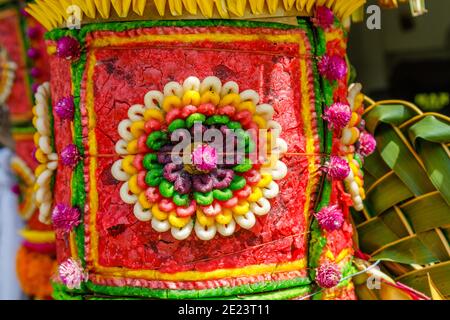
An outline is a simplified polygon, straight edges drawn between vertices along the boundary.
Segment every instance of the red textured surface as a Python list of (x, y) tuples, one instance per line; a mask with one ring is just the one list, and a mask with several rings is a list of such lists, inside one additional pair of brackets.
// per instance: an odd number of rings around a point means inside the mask
[(35, 230), (48, 231), (52, 230), (52, 226), (50, 225), (44, 224), (39, 221), (39, 212), (37, 209), (27, 222), (27, 227), (30, 229)]
[[(52, 73), (51, 83), (52, 93), (52, 105), (55, 105), (61, 98), (72, 95), (71, 89), (70, 63), (65, 60), (53, 57), (49, 60), (51, 64), (56, 71)], [(55, 143), (56, 152), (58, 153), (69, 144), (73, 143), (72, 134), (71, 122), (67, 120), (61, 120), (53, 111), (53, 116)], [(55, 190), (66, 190), (70, 183), (72, 171), (69, 167), (63, 166), (60, 162), (56, 171), (56, 177)], [(70, 204), (71, 192), (55, 192), (55, 203), (61, 203)]]
[(23, 43), (20, 28), (19, 12), (14, 9), (7, 9), (9, 10), (0, 11), (0, 46), (6, 48), (10, 60), (14, 61), (17, 65), (17, 69), (15, 73), (15, 81), (10, 95), (6, 103), (10, 109), (12, 119), (15, 120), (19, 117), (23, 117), (24, 114), (28, 114), (28, 119), (31, 119), (31, 109), (32, 107), (31, 98), (28, 93), (28, 87), (26, 75), (26, 66)]
[[(96, 63), (94, 74), (94, 87), (97, 143), (99, 154), (115, 155), (114, 145), (120, 138), (117, 132), (118, 123), (127, 117), (127, 110), (132, 104), (143, 103), (144, 94), (153, 89), (162, 90), (166, 82), (175, 80), (180, 82), (189, 76), (205, 77), (211, 75), (217, 76), (224, 82), (232, 80), (239, 84), (240, 90), (253, 89), (259, 93), (262, 103), (271, 103), (276, 111), (274, 118), (282, 124), (283, 130), (282, 136), (287, 142), (291, 152), (305, 153), (305, 140), (301, 115), (300, 77), (299, 60), (308, 58), (298, 56), (298, 45), (269, 43), (262, 41), (225, 43), (217, 44), (208, 41), (192, 43), (189, 48), (180, 43), (146, 43), (145, 47), (111, 48), (95, 49)], [(193, 233), (187, 240), (177, 241), (168, 233), (158, 233), (152, 229), (150, 223), (138, 221), (133, 215), (132, 206), (123, 203), (119, 195), (120, 184), (111, 177), (110, 167), (117, 157), (98, 157), (98, 166), (96, 174), (99, 203), (95, 228), (99, 234), (99, 262), (101, 266), (140, 269), (156, 269), (163, 272), (173, 272), (190, 270), (207, 271), (223, 268), (233, 268), (256, 264), (285, 262), (303, 258), (306, 251), (306, 230), (304, 215), (305, 190), (308, 179), (306, 157), (292, 156), (283, 160), (289, 168), (288, 174), (280, 183), (280, 195), (272, 203), (272, 210), (267, 216), (258, 218), (257, 224), (250, 230), (238, 229), (233, 236), (226, 238), (218, 235), (212, 241), (199, 241)], [(154, 28), (151, 32), (166, 32), (168, 28)], [(244, 29), (220, 28), (240, 33)], [(262, 32), (272, 33), (275, 31), (261, 29)]]
[(35, 147), (32, 134), (28, 138), (22, 137), (19, 139), (15, 139), (16, 149), (15, 151), (17, 156), (19, 156), (28, 166), (33, 172), (35, 168), (36, 168), (38, 164), (34, 158), (33, 154), (34, 154)]
[[(52, 100), (52, 105), (54, 105), (62, 98), (72, 94), (70, 63), (66, 60), (60, 59), (53, 56), (49, 59), (53, 69), (51, 78)], [(67, 205), (71, 205), (71, 195), (70, 188), (72, 171), (68, 166), (63, 166), (60, 162), (56, 171), (54, 190), (54, 203), (63, 203)], [(72, 134), (71, 122), (67, 120), (63, 121), (53, 112), (54, 124), (55, 147), (58, 154), (66, 145), (73, 143)], [(56, 236), (57, 248), (57, 257), (59, 263), (70, 257), (70, 250), (68, 238), (68, 234), (64, 234), (57, 232)]]
[(343, 226), (339, 229), (333, 232), (327, 233), (327, 248), (334, 254), (332, 255), (338, 256), (340, 252), (346, 248), (350, 250), (350, 254), (354, 253), (352, 247), (353, 243), (352, 239), (353, 233), (353, 227), (351, 223), (349, 212), (349, 207), (351, 204), (351, 199), (352, 198), (348, 199), (348, 195), (343, 192), (344, 188), (341, 181), (335, 181), (333, 184), (333, 191), (332, 196), (330, 200), (330, 205), (338, 204), (344, 214), (345, 220)]

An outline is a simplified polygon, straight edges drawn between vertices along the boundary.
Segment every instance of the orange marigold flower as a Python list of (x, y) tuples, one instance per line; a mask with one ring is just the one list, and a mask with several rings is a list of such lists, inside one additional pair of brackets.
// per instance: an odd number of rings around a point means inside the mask
[(47, 299), (51, 297), (52, 289), (50, 282), (50, 279), (56, 269), (57, 265), (55, 258), (50, 255), (32, 251), (21, 245), (16, 257), (16, 268), (17, 274), (21, 287), (25, 294), (36, 299)]

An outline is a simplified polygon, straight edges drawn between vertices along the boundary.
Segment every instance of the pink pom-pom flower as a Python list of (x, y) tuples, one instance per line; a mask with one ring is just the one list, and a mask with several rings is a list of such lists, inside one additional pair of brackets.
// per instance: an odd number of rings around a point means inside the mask
[(342, 79), (347, 73), (347, 64), (344, 58), (337, 55), (330, 56), (325, 54), (320, 60), (318, 64), (318, 68), (321, 75), (327, 79), (331, 81), (338, 80)]
[(71, 207), (61, 203), (58, 203), (54, 208), (52, 214), (52, 219), (53, 225), (57, 230), (61, 230), (65, 232), (69, 232), (75, 227), (80, 224), (80, 213), (77, 208)]
[(38, 49), (34, 48), (31, 48), (27, 50), (27, 54), (29, 58), (33, 59), (37, 59), (40, 55), (40, 51)]
[(360, 136), (359, 139), (359, 147), (358, 152), (361, 156), (366, 157), (370, 155), (375, 151), (376, 145), (376, 141), (374, 137), (369, 133), (363, 131)]
[(322, 28), (326, 30), (332, 26), (334, 22), (334, 15), (331, 9), (328, 8), (324, 6), (318, 6), (315, 11), (315, 15), (312, 19), (313, 24), (317, 27)]
[(31, 153), (31, 158), (32, 156), (33, 161), (35, 161), (35, 163), (39, 163), (39, 162), (36, 157), (37, 148), (35, 147), (34, 147)]
[(81, 283), (87, 281), (88, 277), (84, 271), (81, 265), (80, 261), (69, 258), (59, 266), (58, 271), (59, 276), (62, 282), (70, 289), (81, 289)]
[(27, 36), (31, 39), (35, 39), (40, 36), (40, 31), (38, 27), (31, 27), (27, 29)]
[(64, 36), (57, 41), (57, 44), (56, 55), (61, 58), (69, 60), (74, 60), (78, 59), (80, 55), (80, 51), (81, 51), (79, 42), (75, 38), (68, 36)]
[(336, 230), (342, 227), (344, 220), (343, 214), (337, 205), (325, 207), (315, 214), (315, 216), (321, 228), (329, 232)]
[(36, 83), (33, 83), (31, 88), (33, 93), (36, 93), (40, 85), (41, 84), (34, 82)]
[(62, 150), (60, 154), (63, 165), (71, 167), (74, 168), (81, 158), (80, 154), (77, 147), (73, 144), (69, 144)]
[(319, 266), (316, 270), (316, 275), (315, 280), (318, 285), (322, 288), (332, 288), (334, 287), (340, 282), (341, 278), (341, 273), (339, 268), (336, 264), (332, 263), (326, 263)]
[(19, 195), (21, 191), (20, 192), (20, 188), (19, 184), (15, 184), (11, 187), (11, 191), (16, 195)]
[(340, 102), (336, 102), (326, 109), (322, 118), (329, 122), (328, 123), (329, 128), (341, 129), (345, 127), (349, 122), (351, 118), (352, 113), (349, 105)]
[(348, 176), (350, 172), (350, 168), (348, 162), (344, 159), (338, 156), (331, 156), (330, 159), (327, 164), (327, 168), (326, 170), (328, 174), (332, 179), (339, 180), (343, 180)]
[(64, 97), (57, 102), (55, 106), (55, 112), (58, 116), (58, 117), (62, 119), (73, 120), (75, 107), (74, 104), (74, 100), (73, 96), (67, 96), (69, 97)]
[(206, 145), (201, 145), (196, 147), (192, 153), (192, 159), (193, 163), (198, 170), (204, 171), (208, 171), (216, 168), (217, 164), (217, 150), (213, 147)]
[(39, 78), (42, 74), (41, 70), (39, 68), (35, 67), (33, 67), (30, 71), (30, 73), (31, 77), (35, 78)]

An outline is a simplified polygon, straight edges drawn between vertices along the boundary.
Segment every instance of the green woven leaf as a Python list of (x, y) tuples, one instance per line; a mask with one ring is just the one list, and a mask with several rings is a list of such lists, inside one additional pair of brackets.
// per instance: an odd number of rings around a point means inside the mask
[(366, 174), (365, 176), (366, 178), (367, 174), (371, 176), (375, 179), (378, 179), (382, 177), (387, 174), (390, 170), (390, 169), (385, 163), (378, 152), (376, 152), (364, 159), (364, 169)]
[(427, 277), (427, 273), (432, 278), (438, 289), (441, 293), (448, 298), (450, 295), (450, 261), (434, 265), (415, 271), (406, 274), (396, 279), (404, 284), (412, 287), (419, 291), (424, 293), (428, 295), (431, 295)]
[[(382, 125), (377, 128), (377, 133), (376, 137), (377, 143), (377, 147), (383, 160), (395, 173), (404, 183), (414, 195), (421, 195), (435, 190), (434, 188), (424, 169), (423, 169), (414, 155), (408, 147), (406, 139), (400, 136), (400, 131), (390, 126)], [(414, 171), (414, 175), (410, 174)]]
[(439, 261), (445, 261), (449, 258), (449, 254), (448, 249), (446, 246), (446, 242), (444, 243), (441, 238), (442, 234), (440, 230), (434, 229), (426, 232), (418, 233), (417, 236), (424, 245), (428, 248), (429, 252), (433, 254)]
[(364, 223), (357, 228), (360, 240), (360, 247), (362, 251), (369, 254), (375, 251), (381, 247), (385, 245), (395, 241), (400, 238), (380, 219), (377, 217)]
[(402, 212), (398, 207), (392, 207), (379, 216), (380, 220), (381, 218), (385, 224), (389, 226), (390, 230), (396, 234), (400, 238), (406, 237), (410, 234), (410, 230), (408, 230), (409, 222)]
[(422, 232), (445, 225), (450, 225), (450, 208), (437, 191), (415, 199), (399, 207), (411, 223), (412, 226), (415, 232)]
[(417, 142), (418, 148), (418, 153), (424, 160), (424, 164), (431, 180), (436, 188), (441, 194), (441, 195), (448, 205), (450, 205), (450, 161), (448, 151), (449, 150), (445, 151), (443, 146), (423, 141)]
[(412, 197), (413, 195), (411, 192), (397, 176), (394, 173), (384, 177), (379, 184), (372, 186), (372, 189), (368, 189), (367, 195), (367, 199), (365, 203), (369, 209), (370, 215), (377, 215), (381, 213), (394, 205), (398, 204), (403, 201)]
[(442, 144), (450, 142), (450, 124), (440, 120), (433, 116), (427, 116), (409, 128), (408, 132), (411, 141), (415, 144), (417, 152), (423, 159), (426, 170), (429, 175), (431, 180), (435, 187), (439, 191), (446, 202), (450, 205), (450, 159), (448, 153), (448, 148)]
[(449, 123), (447, 123), (443, 120), (438, 119), (434, 116), (430, 115), (425, 117), (420, 121), (415, 124), (409, 128), (408, 132), (410, 138), (413, 143), (419, 138), (432, 142), (439, 143), (448, 143), (450, 140), (450, 130)]
[(381, 249), (372, 256), (372, 260), (382, 260), (393, 261), (401, 263), (410, 264), (425, 264), (437, 262), (439, 261), (427, 247), (420, 240), (417, 236), (410, 236), (412, 237), (405, 238), (399, 241), (391, 243)]
[(360, 248), (365, 252), (371, 255), (371, 259), (384, 261), (382, 268), (393, 276), (397, 280), (426, 294), (431, 295), (429, 276), (433, 281), (434, 291), (441, 293), (446, 299), (450, 297), (450, 156), (448, 148), (450, 141), (450, 119), (444, 116), (435, 114), (423, 114), (413, 105), (399, 101), (394, 104), (381, 102), (370, 108), (364, 116), (369, 131), (374, 134), (377, 141), (377, 151), (365, 160), (364, 166), (367, 198), (364, 203), (367, 214), (356, 217)]
[(417, 113), (403, 105), (379, 105), (369, 111), (364, 117), (366, 124), (366, 128), (372, 133), (374, 133), (378, 125), (382, 123), (394, 125), (398, 125), (405, 121), (410, 119), (417, 114)]
[(365, 188), (369, 189), (377, 180), (377, 179), (372, 176), (372, 175), (367, 172), (365, 172), (364, 180), (364, 184)]

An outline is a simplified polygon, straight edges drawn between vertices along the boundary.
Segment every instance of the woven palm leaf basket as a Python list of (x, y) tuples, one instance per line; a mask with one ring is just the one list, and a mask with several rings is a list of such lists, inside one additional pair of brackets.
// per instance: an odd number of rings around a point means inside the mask
[(370, 260), (376, 261), (381, 260), (382, 270), (391, 275), (394, 280), (411, 287), (433, 298), (448, 298), (450, 294), (450, 248), (449, 244), (450, 218), (450, 160), (448, 147), (450, 140), (450, 119), (440, 114), (423, 112), (413, 104), (396, 100), (376, 102), (366, 98), (366, 102), (370, 105), (364, 113), (367, 129), (375, 136), (377, 143), (377, 151), (365, 160), (366, 199), (364, 212), (353, 215), (359, 238), (360, 250), (371, 256)]

